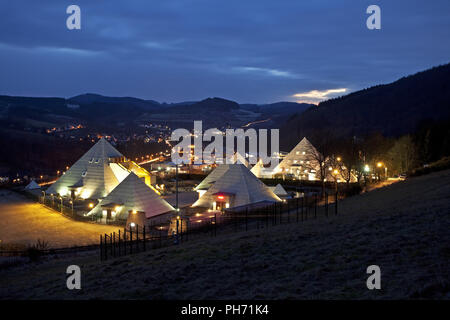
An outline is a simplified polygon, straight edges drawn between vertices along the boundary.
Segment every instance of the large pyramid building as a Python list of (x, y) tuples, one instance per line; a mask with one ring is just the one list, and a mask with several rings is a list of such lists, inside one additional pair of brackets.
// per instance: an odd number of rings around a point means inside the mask
[(74, 164), (52, 185), (46, 191), (47, 194), (57, 194), (64, 196), (79, 197), (85, 199), (98, 199), (104, 197), (111, 192), (130, 172), (118, 163), (124, 160), (124, 156), (118, 151), (108, 142), (103, 137), (88, 151)]
[(117, 220), (126, 220), (129, 214), (143, 213), (146, 219), (152, 218), (167, 213), (173, 212), (175, 209), (148, 186), (145, 183), (145, 182), (133, 173), (130, 173), (127, 177), (91, 210), (87, 215), (93, 215), (99, 217)]
[(284, 174), (288, 174), (303, 180), (316, 180), (317, 171), (319, 170), (319, 163), (318, 161), (321, 157), (320, 153), (317, 150), (309, 141), (305, 136), (291, 151), (278, 165), (275, 169), (275, 173)]
[(201, 207), (216, 210), (222, 210), (228, 208), (233, 208), (267, 201), (272, 202), (278, 202), (282, 200), (277, 196), (263, 183), (243, 164), (232, 164), (234, 165), (219, 166), (196, 188), (203, 188), (209, 186), (206, 192), (200, 195), (200, 198), (191, 206), (196, 207)]

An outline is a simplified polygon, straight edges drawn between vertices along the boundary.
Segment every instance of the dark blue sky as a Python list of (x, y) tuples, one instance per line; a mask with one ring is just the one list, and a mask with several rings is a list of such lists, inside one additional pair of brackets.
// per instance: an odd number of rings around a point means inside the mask
[[(27, 1), (15, 0), (0, 2), (0, 94), (36, 96), (58, 96), (67, 97), (88, 92), (117, 96), (133, 96), (167, 102), (194, 100), (217, 96), (243, 103), (251, 102), (262, 103), (284, 100), (295, 101), (313, 101), (379, 84), (450, 61), (450, 0), (421, 1), (409, 0), (394, 1), (336, 0), (157, 0), (127, 1), (121, 0)], [(366, 27), (366, 7), (371, 4), (378, 4), (382, 11), (382, 30), (369, 31)], [(82, 15), (82, 30), (70, 31), (66, 28), (66, 8), (71, 4), (80, 5)]]

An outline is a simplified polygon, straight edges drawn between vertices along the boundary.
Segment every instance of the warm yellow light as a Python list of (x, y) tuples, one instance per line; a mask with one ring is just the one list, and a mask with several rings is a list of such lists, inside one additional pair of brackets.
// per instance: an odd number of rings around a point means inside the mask
[(132, 213), (135, 214), (138, 212), (135, 210), (133, 210)]
[(383, 165), (383, 163), (382, 162), (378, 162), (377, 165), (377, 167), (381, 168)]
[(180, 216), (177, 216), (177, 220), (180, 220)]
[(337, 157), (337, 161), (341, 161), (341, 157)]
[(93, 208), (94, 206), (94, 204), (93, 203), (89, 203), (89, 208)]
[(332, 172), (336, 175), (339, 173), (337, 169), (336, 169)]

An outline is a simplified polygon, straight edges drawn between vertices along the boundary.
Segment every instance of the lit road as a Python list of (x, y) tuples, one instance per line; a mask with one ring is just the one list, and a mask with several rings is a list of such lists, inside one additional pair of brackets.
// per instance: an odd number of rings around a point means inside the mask
[(250, 126), (255, 124), (267, 122), (271, 120), (271, 118), (268, 118), (268, 119), (253, 121), (246, 124), (242, 126), (243, 128), (250, 127)]

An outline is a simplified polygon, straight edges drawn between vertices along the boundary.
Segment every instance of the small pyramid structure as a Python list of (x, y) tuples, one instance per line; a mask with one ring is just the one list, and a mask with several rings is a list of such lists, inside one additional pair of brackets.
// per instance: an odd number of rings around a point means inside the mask
[(251, 170), (251, 171), (256, 177), (261, 178), (262, 176), (262, 172), (264, 168), (264, 166), (262, 160), (260, 159), (253, 167)]
[(274, 187), (269, 187), (274, 193), (275, 194), (278, 196), (287, 196), (288, 194), (285, 189), (280, 185), (282, 184), (278, 184)]
[(289, 153), (278, 165), (275, 169), (275, 172), (286, 172), (293, 173), (297, 175), (302, 175), (306, 176), (307, 174), (306, 169), (309, 173), (311, 169), (315, 170), (318, 165), (317, 160), (317, 156), (319, 153), (316, 148), (312, 145), (306, 137), (304, 137)]
[(222, 193), (232, 195), (232, 200), (229, 207), (232, 208), (256, 203), (265, 201), (278, 202), (282, 200), (277, 196), (263, 183), (243, 164), (234, 164), (224, 168), (226, 169), (209, 188), (191, 207), (211, 207), (216, 198), (216, 194)]
[[(106, 140), (106, 139), (102, 138), (93, 146), (76, 162), (53, 184), (46, 191), (47, 194), (58, 194), (62, 196), (70, 195), (71, 189), (77, 189), (80, 197), (85, 198), (97, 199), (105, 197), (110, 192), (129, 174), (128, 170), (118, 164), (111, 162), (111, 158), (118, 158), (125, 157), (117, 150)], [(123, 172), (118, 175), (118, 170)], [(114, 171), (111, 165), (115, 166)]]
[(119, 207), (114, 218), (117, 219), (127, 219), (129, 212), (132, 211), (144, 212), (147, 219), (164, 213), (170, 212), (175, 210), (172, 206), (163, 199), (154, 191), (141, 179), (135, 173), (130, 173), (120, 184), (109, 193), (107, 197), (97, 204), (87, 215), (101, 214), (104, 208), (108, 206)]
[(249, 167), (249, 163), (245, 157), (239, 153), (237, 152), (236, 151), (232, 157), (233, 164), (242, 164), (244, 165), (248, 168)]
[(25, 188), (25, 190), (32, 190), (39, 189), (41, 188), (33, 179)]

